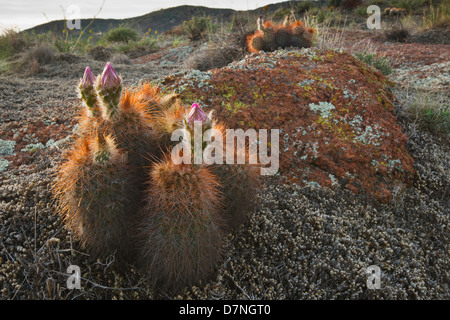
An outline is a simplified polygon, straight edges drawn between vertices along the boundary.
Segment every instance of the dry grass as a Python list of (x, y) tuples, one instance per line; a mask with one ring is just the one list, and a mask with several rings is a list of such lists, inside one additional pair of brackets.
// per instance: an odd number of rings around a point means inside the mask
[(400, 42), (405, 42), (409, 36), (410, 32), (409, 28), (405, 25), (399, 20), (396, 21), (387, 25), (388, 26), (383, 29), (383, 35), (385, 40), (389, 41)]
[(163, 32), (164, 35), (180, 36), (184, 36), (186, 33), (186, 32), (182, 24), (180, 24), (175, 26), (171, 29)]
[(206, 71), (211, 69), (224, 67), (228, 64), (237, 59), (238, 56), (242, 56), (240, 50), (231, 47), (223, 46), (219, 47), (211, 46), (201, 47), (196, 51), (184, 62), (183, 67), (186, 69), (194, 69), (202, 71)]
[(433, 29), (450, 28), (450, 1), (443, 1), (438, 7), (430, 6), (429, 13), (427, 16), (424, 11), (423, 22), (423, 29)]
[(25, 76), (33, 75), (41, 72), (44, 70), (44, 66), (50, 63), (55, 60), (57, 56), (55, 50), (51, 47), (44, 44), (40, 44), (30, 48), (22, 53), (20, 57), (12, 64), (12, 68), (17, 71), (23, 72)]
[(0, 35), (0, 59), (7, 58), (23, 50), (26, 45), (26, 42), (24, 38), (17, 30), (13, 28), (9, 28), (4, 30)]
[(246, 39), (247, 35), (255, 31), (256, 27), (256, 18), (249, 15), (237, 15), (232, 21), (230, 25), (224, 25), (213, 35), (211, 37), (210, 41), (205, 43), (192, 53), (189, 57), (183, 64), (183, 69), (196, 69), (202, 71), (209, 70), (215, 68), (221, 68), (234, 61), (242, 58), (246, 53)]
[(98, 45), (88, 50), (88, 55), (95, 60), (100, 61), (108, 61), (111, 57), (113, 53), (113, 49), (109, 48), (105, 48), (104, 46)]
[(111, 58), (111, 62), (115, 64), (130, 65), (132, 64), (132, 60), (125, 54), (116, 54)]
[(399, 105), (398, 110), (400, 115), (407, 118), (417, 126), (437, 134), (450, 135), (450, 100), (447, 92), (433, 92), (409, 88), (398, 92), (395, 94), (399, 100)]
[(343, 44), (344, 36), (344, 31), (334, 28), (327, 27), (323, 27), (318, 29), (318, 35), (315, 42), (315, 46), (321, 50), (330, 50), (328, 49), (343, 50), (344, 48), (344, 42)]
[(350, 51), (353, 55), (354, 54), (357, 52), (365, 52), (369, 54), (377, 54), (377, 48), (373, 41), (372, 41), (369, 39), (362, 39), (362, 40), (355, 42), (350, 49)]

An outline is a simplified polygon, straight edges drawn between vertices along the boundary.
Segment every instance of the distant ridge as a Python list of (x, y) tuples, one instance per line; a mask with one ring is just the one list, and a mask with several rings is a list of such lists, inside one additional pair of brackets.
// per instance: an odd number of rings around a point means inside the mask
[[(252, 10), (244, 11), (239, 11), (231, 9), (220, 9), (197, 6), (184, 5), (166, 9), (162, 9), (148, 13), (144, 15), (136, 17), (123, 19), (95, 19), (90, 28), (96, 32), (107, 32), (109, 29), (117, 27), (121, 24), (131, 27), (141, 32), (145, 32), (150, 29), (159, 33), (169, 30), (173, 27), (191, 19), (194, 16), (208, 16), (217, 22), (228, 22), (235, 12), (247, 12), (251, 14), (270, 14), (279, 8), (289, 8), (296, 5), (299, 1), (287, 1), (275, 4), (272, 4)], [(50, 31), (57, 32), (62, 32), (65, 26), (65, 20), (56, 20), (24, 30), (23, 32), (34, 32), (38, 34)], [(81, 19), (81, 27), (88, 25), (93, 18), (88, 19)]]

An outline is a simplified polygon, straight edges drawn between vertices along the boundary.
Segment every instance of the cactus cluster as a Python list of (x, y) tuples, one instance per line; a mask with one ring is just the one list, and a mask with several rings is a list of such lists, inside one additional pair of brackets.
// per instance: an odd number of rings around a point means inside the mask
[(260, 16), (257, 21), (258, 29), (253, 33), (247, 36), (246, 42), (248, 51), (252, 52), (267, 51), (272, 51), (277, 49), (277, 48), (294, 47), (304, 48), (311, 47), (315, 34), (314, 28), (306, 27), (303, 22), (298, 20), (292, 21), (290, 20), (290, 16), (287, 16), (283, 23), (277, 25), (270, 21), (264, 21), (263, 16)]
[(383, 12), (384, 15), (397, 16), (405, 15), (407, 14), (407, 10), (403, 8), (392, 7), (387, 7)]
[[(79, 129), (75, 143), (65, 154), (64, 160), (58, 169), (53, 189), (54, 195), (59, 205), (59, 211), (69, 229), (89, 253), (99, 258), (114, 254), (120, 262), (136, 265), (148, 273), (156, 288), (167, 290), (179, 289), (208, 277), (222, 256), (222, 238), (245, 220), (246, 214), (254, 202), (259, 173), (255, 165), (206, 164), (202, 162), (175, 163), (171, 157), (179, 141), (172, 141), (172, 133), (179, 128), (182, 133), (181, 141), (194, 137), (194, 125), (202, 124), (202, 134), (207, 129), (215, 129), (225, 133), (224, 126), (215, 120), (212, 113), (206, 114), (198, 104), (193, 104), (190, 108), (183, 105), (175, 94), (162, 95), (158, 87), (146, 82), (135, 89), (122, 88), (122, 79), (108, 62), (102, 74), (95, 77), (88, 66), (78, 88), (84, 107), (79, 117)], [(210, 141), (206, 140), (202, 147), (203, 151)]]

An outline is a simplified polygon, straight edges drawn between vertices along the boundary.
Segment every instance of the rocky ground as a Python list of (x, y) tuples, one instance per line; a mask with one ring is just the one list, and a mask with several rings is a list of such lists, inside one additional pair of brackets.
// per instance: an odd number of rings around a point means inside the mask
[[(411, 186), (397, 186), (389, 203), (381, 203), (363, 194), (354, 195), (349, 189), (286, 185), (274, 179), (267, 180), (259, 195), (259, 205), (250, 215), (250, 221), (235, 233), (229, 235), (223, 245), (224, 258), (211, 279), (178, 293), (158, 292), (149, 287), (145, 274), (133, 267), (119, 268), (114, 259), (98, 260), (84, 251), (65, 228), (49, 190), (62, 152), (72, 143), (71, 135), (77, 130), (75, 116), (79, 107), (75, 87), (88, 64), (96, 74), (103, 69), (104, 63), (81, 57), (67, 55), (45, 67), (46, 71), (31, 77), (6, 76), (0, 79), (0, 285), (2, 299), (236, 299), (450, 299), (449, 213), (450, 147), (447, 137), (437, 136), (420, 129), (407, 119), (400, 118), (399, 122), (408, 138), (406, 146), (414, 161), (415, 176)], [(412, 43), (398, 44), (378, 43), (374, 40), (373, 45), (392, 59), (395, 67), (391, 79), (398, 82), (399, 89), (411, 82), (430, 89), (448, 90), (450, 78), (448, 60), (450, 44)], [(193, 48), (186, 46), (161, 54), (155, 54), (135, 59), (133, 65), (117, 65), (116, 70), (122, 74), (126, 85), (136, 85), (139, 81), (156, 80), (179, 71), (183, 61)], [(82, 290), (67, 289), (67, 268), (71, 263), (79, 266), (82, 273)], [(381, 287), (377, 290), (368, 290), (366, 268), (375, 264), (381, 268)], [(349, 47), (362, 40), (353, 35), (348, 39)]]

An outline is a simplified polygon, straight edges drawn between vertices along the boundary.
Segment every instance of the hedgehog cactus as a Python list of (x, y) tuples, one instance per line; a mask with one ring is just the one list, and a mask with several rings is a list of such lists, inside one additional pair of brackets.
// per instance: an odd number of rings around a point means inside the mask
[(130, 260), (134, 255), (132, 241), (132, 227), (136, 209), (135, 205), (138, 191), (132, 178), (133, 173), (126, 163), (126, 156), (122, 150), (118, 150), (112, 137), (98, 133), (97, 137), (83, 137), (79, 139), (68, 155), (68, 160), (59, 169), (57, 181), (54, 186), (54, 192), (59, 201), (60, 211), (68, 227), (87, 249), (92, 254), (99, 257), (104, 257), (115, 253), (119, 260)]
[(257, 21), (258, 30), (247, 36), (246, 42), (248, 51), (253, 52), (258, 52), (262, 50), (267, 51), (272, 51), (278, 48), (283, 48), (291, 46), (301, 48), (306, 48), (311, 46), (315, 35), (315, 30), (312, 28), (308, 28), (300, 21), (290, 21), (290, 17), (288, 15), (283, 23), (277, 26), (274, 25), (273, 22), (269, 21), (264, 22), (262, 16), (260, 16)]
[(202, 151), (209, 142), (205, 132), (210, 128), (225, 133), (224, 127), (213, 118), (212, 112), (206, 113), (197, 103), (186, 109), (174, 94), (162, 96), (158, 87), (145, 83), (136, 89), (122, 88), (122, 80), (108, 61), (102, 74), (95, 78), (91, 70), (87, 68), (78, 88), (85, 107), (79, 117), (80, 129), (74, 145), (59, 168), (53, 190), (56, 199), (67, 226), (86, 249), (95, 256), (102, 257), (114, 253), (123, 261), (136, 264), (149, 273), (156, 286), (165, 289), (177, 289), (205, 278), (213, 269), (220, 258), (223, 235), (237, 226), (251, 207), (258, 183), (258, 177), (250, 165), (237, 165), (221, 164), (207, 165), (204, 161), (189, 163), (175, 164), (166, 151), (175, 146), (178, 141), (172, 141), (171, 136), (178, 129), (185, 133), (181, 138), (187, 142), (187, 137), (194, 137), (197, 125), (201, 125), (203, 140)]
[(262, 15), (259, 19), (258, 24), (258, 28), (262, 33), (262, 37), (264, 45), (264, 49), (265, 51), (269, 51), (273, 50), (276, 46), (275, 33), (275, 28), (274, 24), (270, 21), (264, 21)]
[(247, 41), (246, 39), (248, 49), (250, 52), (254, 52), (254, 53), (264, 50), (264, 43), (262, 31), (258, 30), (256, 32), (247, 36)]
[(237, 164), (233, 165), (212, 165), (213, 173), (221, 180), (220, 191), (222, 195), (223, 211), (223, 217), (226, 223), (226, 231), (233, 231), (239, 226), (247, 222), (248, 218), (247, 212), (254, 206), (256, 199), (256, 195), (255, 190), (259, 184), (259, 171), (257, 166), (246, 164)]
[(208, 276), (218, 261), (221, 255), (223, 221), (220, 212), (219, 182), (216, 176), (212, 174), (208, 167), (193, 165), (174, 165), (168, 156), (166, 159), (153, 165), (151, 172), (151, 186), (147, 191), (147, 204), (143, 211), (144, 215), (140, 228), (143, 239), (141, 251), (143, 252), (143, 264), (157, 286), (169, 290), (180, 289)]
[(275, 40), (277, 47), (279, 47), (283, 48), (290, 45), (291, 36), (289, 27), (290, 23), (290, 17), (291, 16), (287, 15), (283, 23), (277, 26), (275, 36)]

